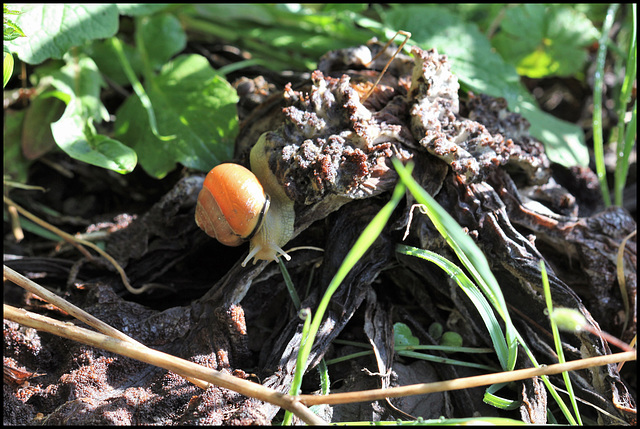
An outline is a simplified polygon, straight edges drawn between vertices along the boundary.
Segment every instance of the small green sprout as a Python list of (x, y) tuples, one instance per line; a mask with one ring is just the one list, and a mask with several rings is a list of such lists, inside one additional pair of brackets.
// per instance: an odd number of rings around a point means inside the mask
[(559, 329), (572, 332), (581, 332), (587, 324), (587, 322), (585, 318), (578, 310), (566, 308), (554, 308), (550, 316), (557, 325)]

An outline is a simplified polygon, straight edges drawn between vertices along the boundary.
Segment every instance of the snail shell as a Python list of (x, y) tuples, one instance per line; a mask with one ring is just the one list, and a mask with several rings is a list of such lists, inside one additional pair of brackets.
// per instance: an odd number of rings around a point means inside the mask
[(198, 226), (208, 234), (227, 246), (238, 246), (251, 237), (261, 225), (265, 213), (269, 207), (269, 198), (264, 192), (263, 187), (251, 171), (238, 164), (225, 163), (214, 167), (207, 175), (198, 197), (195, 219)]
[(293, 202), (286, 194), (268, 165), (264, 133), (251, 151), (250, 160), (253, 172), (238, 164), (225, 163), (214, 167), (207, 175), (198, 198), (195, 218), (198, 226), (221, 243), (230, 246), (237, 246), (250, 239), (250, 252), (241, 265), (245, 266), (252, 257), (255, 265), (257, 260), (276, 260), (278, 255), (283, 255), (288, 261), (291, 257), (281, 248), (292, 238), (294, 227), (295, 215)]

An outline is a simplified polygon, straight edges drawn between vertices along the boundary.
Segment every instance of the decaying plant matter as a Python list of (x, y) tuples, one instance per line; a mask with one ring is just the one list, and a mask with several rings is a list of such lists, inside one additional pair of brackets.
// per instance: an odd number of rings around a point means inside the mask
[[(251, 111), (239, 110), (243, 120), (235, 153), (246, 166), (251, 147), (265, 131), (269, 166), (296, 207), (295, 235), (289, 246), (320, 245), (325, 252), (296, 251), (287, 265), (305, 306), (314, 309), (341, 262), (363, 228), (385, 202), (398, 179), (389, 159), (415, 162), (414, 177), (465, 228), (483, 250), (513, 312), (512, 319), (542, 363), (555, 363), (557, 358), (549, 345), (539, 262), (547, 262), (554, 305), (577, 309), (598, 329), (620, 334), (625, 317), (616, 276), (616, 256), (619, 244), (637, 225), (624, 209), (612, 208), (595, 214), (589, 204), (595, 177), (586, 170), (552, 169), (541, 143), (529, 136), (525, 119), (507, 111), (504, 100), (471, 94), (460, 100), (458, 83), (444, 55), (414, 48), (411, 56), (399, 55), (369, 98), (362, 102), (392, 52), (386, 52), (371, 61), (382, 47), (374, 42), (366, 46), (325, 54), (309, 83), (277, 93), (262, 80), (243, 80), (240, 106), (252, 106)], [(471, 373), (451, 366), (410, 365), (393, 357), (393, 322), (407, 323), (423, 345), (435, 343), (425, 328), (436, 321), (460, 333), (468, 346), (488, 346), (491, 340), (472, 305), (449, 277), (432, 264), (407, 257), (398, 258), (394, 250), (408, 226), (407, 243), (456, 259), (427, 217), (411, 213), (413, 200), (407, 196), (407, 204), (350, 273), (333, 298), (310, 356), (310, 369), (324, 357), (345, 352), (331, 342), (342, 334), (371, 343), (377, 352), (375, 361), (368, 361), (370, 376), (354, 370), (345, 378), (344, 390), (359, 382), (375, 387), (407, 384), (408, 373), (448, 380)], [(70, 293), (87, 311), (147, 345), (217, 369), (253, 373), (262, 384), (287, 393), (293, 374), (303, 324), (287, 297), (277, 265), (264, 262), (243, 268), (239, 260), (199, 299), (158, 312), (121, 299), (108, 284), (96, 281)], [(204, 392), (174, 374), (69, 342), (60, 349), (47, 337), (4, 323), (13, 343), (6, 356), (45, 374), (41, 388), (32, 390), (29, 405), (12, 398), (12, 406), (28, 415), (36, 402), (49, 423), (218, 424), (270, 423), (279, 409), (214, 386)], [(163, 282), (163, 273), (200, 252), (193, 270), (210, 273), (216, 272), (216, 253), (202, 254), (204, 249), (219, 251), (194, 224), (193, 213), (202, 177), (183, 178), (153, 209), (111, 238), (108, 250), (125, 264), (132, 283)], [(604, 423), (631, 422), (635, 417), (635, 401), (614, 365), (574, 373), (576, 393), (605, 412), (585, 406), (584, 412)], [(420, 409), (422, 417), (469, 416), (476, 410), (486, 411), (477, 392), (457, 391), (441, 395), (428, 409)], [(324, 407), (322, 417), (327, 420), (396, 418), (411, 407), (405, 399), (363, 405), (355, 409)], [(568, 360), (610, 353), (608, 344), (599, 336), (563, 334)], [(530, 422), (545, 423), (546, 402), (535, 380), (521, 383), (517, 394), (523, 395), (522, 417)], [(624, 259), (631, 322), (621, 337), (628, 341), (636, 331), (636, 244), (628, 241)], [(344, 330), (349, 322), (364, 326), (360, 332)], [(348, 373), (344, 365), (335, 370)]]

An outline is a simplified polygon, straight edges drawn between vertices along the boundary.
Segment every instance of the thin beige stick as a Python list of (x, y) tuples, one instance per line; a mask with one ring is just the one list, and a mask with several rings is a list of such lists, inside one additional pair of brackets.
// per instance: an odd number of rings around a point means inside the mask
[(554, 374), (630, 360), (636, 360), (636, 351), (595, 357), (535, 368), (531, 368), (450, 380), (440, 382), (416, 384), (385, 389), (378, 389), (363, 391), (340, 393), (325, 395), (300, 395), (296, 396), (304, 405), (329, 404), (340, 404), (360, 402), (368, 402), (388, 398), (464, 389), (531, 378), (537, 376)]
[(78, 244), (77, 240), (71, 235), (50, 224), (34, 215), (25, 209), (23, 208), (6, 196), (3, 196), (3, 200), (9, 207), (13, 207), (21, 214), (35, 223), (49, 230), (62, 238), (78, 249), (85, 257), (92, 259), (91, 255), (88, 251)]
[[(124, 341), (128, 341), (141, 347), (147, 347), (132, 338), (100, 320), (78, 307), (49, 291), (45, 288), (16, 272), (9, 267), (3, 266), (3, 276), (17, 285), (47, 301), (76, 318), (82, 321), (108, 336)], [(209, 387), (209, 383), (193, 378), (186, 378), (192, 383), (205, 390)]]
[(629, 322), (630, 314), (630, 307), (628, 295), (626, 286), (626, 282), (624, 272), (624, 252), (626, 245), (627, 241), (633, 237), (637, 233), (637, 229), (631, 233), (624, 238), (618, 250), (617, 257), (617, 276), (622, 299), (625, 312), (625, 319), (622, 330), (621, 335), (622, 336), (626, 330)]
[(312, 425), (327, 424), (292, 396), (284, 394), (250, 381), (238, 378), (144, 346), (141, 347), (128, 341), (124, 341), (75, 326), (71, 329), (70, 325), (50, 318), (4, 304), (4, 318), (18, 322), (23, 325), (43, 331), (128, 357), (166, 369), (184, 377), (186, 375), (207, 381), (218, 386), (232, 390), (246, 396), (268, 402), (290, 411), (306, 423)]
[(4, 278), (9, 280), (30, 292), (61, 309), (77, 319), (82, 321), (108, 336), (140, 345), (141, 344), (120, 331), (114, 328), (78, 307), (60, 297), (43, 287), (6, 266), (3, 266), (3, 272)]
[(24, 239), (24, 233), (21, 227), (19, 220), (18, 213), (15, 207), (9, 205), (7, 208), (11, 223), (11, 226), (15, 240), (18, 243)]
[(80, 244), (90, 247), (111, 263), (119, 273), (124, 285), (129, 292), (133, 294), (140, 294), (155, 287), (151, 283), (135, 289), (129, 282), (125, 272), (115, 259), (96, 245), (88, 241), (76, 237), (63, 231), (56, 227), (39, 218), (17, 204), (7, 197), (3, 196), (5, 204), (15, 207), (21, 214), (39, 225), (53, 232), (78, 249), (87, 258), (92, 259), (91, 254), (83, 247)]
[(405, 39), (398, 48), (387, 63), (382, 71), (379, 75), (378, 79), (372, 87), (362, 99), (360, 103), (364, 103), (373, 92), (376, 86), (378, 85), (391, 63), (397, 55), (403, 48), (411, 36), (411, 33), (401, 30), (399, 30), (387, 43), (379, 53), (373, 58), (369, 64), (375, 60), (391, 43), (399, 34), (405, 35)]
[[(630, 342), (629, 345), (631, 347), (636, 348), (637, 337), (637, 333)], [(623, 361), (619, 363), (617, 369), (620, 373), (624, 364), (624, 361)]]

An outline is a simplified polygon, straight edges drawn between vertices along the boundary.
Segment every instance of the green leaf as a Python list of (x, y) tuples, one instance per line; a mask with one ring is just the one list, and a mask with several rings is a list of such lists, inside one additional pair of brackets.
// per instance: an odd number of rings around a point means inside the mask
[[(486, 36), (479, 31), (476, 25), (464, 22), (457, 16), (442, 7), (425, 5), (404, 5), (384, 13), (383, 18), (387, 27), (385, 37), (392, 37), (399, 28), (412, 33), (410, 41), (426, 49), (437, 48), (440, 54), (446, 54), (451, 62), (453, 73), (457, 76), (463, 87), (472, 91), (506, 99), (510, 110), (522, 114), (531, 124), (530, 133), (545, 144), (548, 157), (553, 161), (569, 167), (576, 165), (588, 165), (589, 157), (584, 138), (583, 132), (579, 126), (560, 120), (540, 110), (533, 97), (521, 83), (520, 78), (513, 65), (507, 63), (493, 49)], [(427, 20), (430, 24), (424, 25)]]
[(120, 142), (87, 130), (83, 131), (82, 126), (86, 125), (82, 118), (73, 112), (69, 114), (65, 113), (62, 118), (51, 126), (53, 134), (59, 147), (72, 158), (97, 166), (125, 174), (134, 170), (137, 161), (135, 152)]
[(43, 155), (56, 146), (50, 127), (42, 124), (50, 124), (60, 119), (65, 109), (65, 103), (53, 96), (49, 92), (32, 99), (25, 115), (21, 143), (24, 155), (28, 160), (33, 160)]
[(443, 327), (440, 323), (434, 322), (429, 326), (428, 331), (429, 335), (435, 340), (439, 340), (442, 336), (443, 332)]
[(334, 12), (338, 14), (342, 14), (348, 12), (360, 13), (364, 12), (368, 9), (369, 5), (366, 3), (327, 3), (322, 5), (320, 10), (323, 12)]
[(463, 342), (461, 335), (456, 332), (450, 331), (448, 331), (443, 334), (440, 344), (443, 345), (454, 347), (461, 347)]
[(559, 164), (569, 167), (577, 165), (586, 166), (589, 164), (589, 154), (584, 142), (584, 133), (578, 126), (562, 120), (539, 109), (535, 104), (528, 102), (521, 102), (512, 111), (519, 113), (529, 121), (531, 125), (529, 131), (532, 136), (545, 143), (545, 152), (550, 160)]
[(4, 115), (3, 138), (3, 175), (16, 182), (23, 183), (27, 183), (28, 173), (28, 169), (30, 162), (23, 156), (20, 143), (22, 134), (22, 127), (25, 110), (15, 111), (11, 109), (5, 109)]
[(114, 35), (118, 28), (118, 8), (114, 5), (98, 4), (28, 4), (15, 6), (21, 13), (16, 19), (16, 24), (20, 25), (27, 37), (7, 42), (12, 51), (16, 53), (20, 59), (30, 64), (38, 64), (49, 58), (61, 58), (71, 47), (78, 46), (93, 39), (110, 37)]
[(307, 70), (315, 68), (315, 61), (328, 51), (365, 43), (373, 34), (367, 30), (363, 30), (355, 24), (358, 19), (356, 11), (363, 9), (361, 5), (350, 5), (340, 10), (329, 8), (325, 11), (318, 5), (307, 6), (276, 4), (244, 5), (239, 9), (237, 5), (211, 4), (199, 4), (194, 7), (196, 13), (185, 13), (181, 18), (187, 29), (192, 29), (238, 43), (242, 47), (250, 50), (254, 60), (262, 61), (265, 66), (275, 70)]
[(7, 52), (3, 52), (3, 89), (7, 85), (13, 73), (14, 64), (14, 60), (12, 54)]
[(500, 30), (491, 42), (505, 60), (517, 67), (518, 73), (533, 78), (540, 78), (551, 75), (568, 76), (581, 72), (587, 57), (586, 47), (596, 40), (598, 32), (589, 19), (583, 14), (566, 5), (523, 4), (507, 8), (505, 18), (501, 21)]
[[(10, 19), (6, 15), (18, 15), (21, 13), (15, 10), (11, 10), (7, 8), (6, 4), (3, 4), (3, 39), (5, 42), (13, 40), (19, 37), (25, 37), (25, 35), (21, 28)], [(4, 48), (5, 52), (10, 52), (5, 46)]]
[(163, 135), (176, 135), (175, 140), (161, 141), (151, 133), (147, 114), (137, 97), (129, 97), (118, 111), (115, 126), (115, 135), (137, 152), (142, 166), (146, 172), (155, 177), (161, 178), (174, 168), (176, 161), (188, 167), (203, 171), (207, 171), (221, 162), (232, 158), (234, 141), (237, 131), (236, 92), (227, 81), (213, 70), (206, 58), (199, 55), (182, 55), (164, 66), (159, 75), (146, 84), (145, 88), (156, 113), (159, 132)]
[(52, 74), (52, 85), (70, 97), (68, 104), (61, 118), (50, 126), (57, 145), (71, 157), (93, 165), (113, 170), (122, 173), (127, 173), (132, 171), (136, 165), (137, 159), (135, 152), (128, 147), (117, 141), (101, 135), (97, 134), (93, 126), (93, 122), (107, 121), (109, 117), (108, 113), (99, 98), (100, 91), (103, 81), (93, 60), (87, 57), (69, 58), (68, 64), (58, 71)]
[[(85, 54), (91, 56), (101, 73), (121, 86), (128, 86), (130, 83), (125, 73), (121, 64), (118, 60), (110, 39), (105, 40), (97, 40), (83, 50)], [(122, 47), (125, 55), (136, 75), (141, 76), (143, 68), (142, 60), (137, 49), (130, 45), (122, 42)]]
[[(97, 120), (109, 120), (109, 115), (106, 109), (102, 104), (100, 100), (100, 91), (104, 83), (95, 63), (91, 58), (81, 56), (77, 57), (67, 57), (65, 66), (51, 74), (52, 80), (51, 84), (63, 93), (71, 96), (67, 111), (70, 107), (78, 109), (78, 114)], [(78, 104), (74, 104), (75, 100)]]
[(419, 339), (413, 335), (411, 330), (406, 324), (398, 322), (394, 324), (394, 341), (395, 347), (404, 346), (415, 346), (419, 345)]
[(143, 43), (137, 43), (138, 49), (143, 45), (146, 58), (151, 69), (155, 69), (163, 65), (173, 56), (181, 51), (185, 48), (187, 39), (178, 19), (174, 15), (168, 14), (161, 14), (150, 17), (145, 17), (138, 20), (138, 25), (136, 29)]

